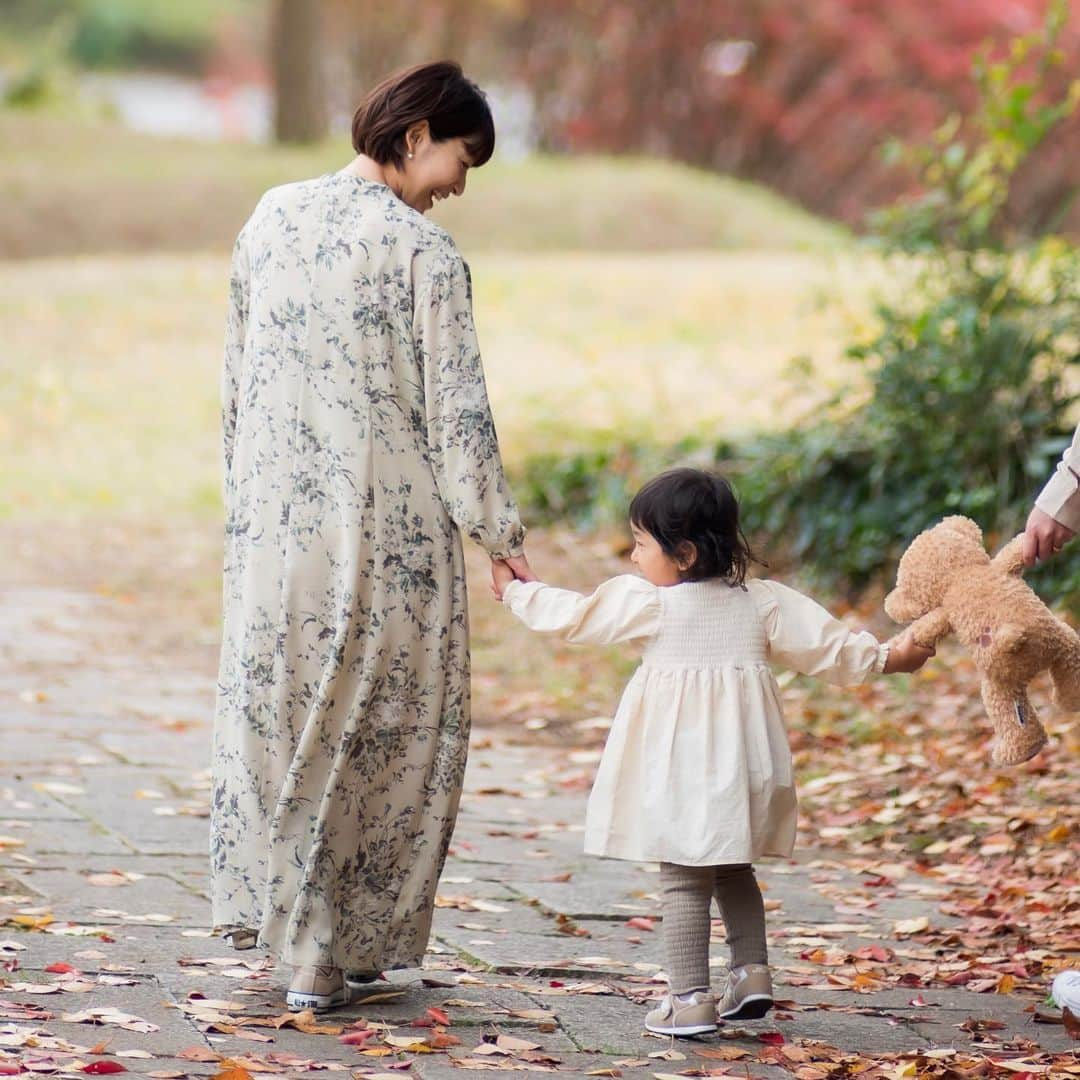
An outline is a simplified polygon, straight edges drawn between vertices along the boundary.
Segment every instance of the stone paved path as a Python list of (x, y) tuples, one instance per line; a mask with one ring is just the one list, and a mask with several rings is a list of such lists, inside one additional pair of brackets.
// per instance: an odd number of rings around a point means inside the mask
[[(588, 859), (579, 852), (590, 754), (533, 745), (503, 730), (477, 730), (458, 831), (443, 881), (425, 970), (394, 973), (368, 996), (325, 1020), (346, 1027), (361, 1018), (394, 1026), (394, 1036), (423, 1038), (431, 1032), (404, 1026), (430, 1008), (445, 1010), (461, 1043), (449, 1052), (366, 1057), (331, 1035), (227, 1023), (238, 1016), (279, 1017), (285, 976), (252, 951), (236, 953), (208, 934), (206, 819), (211, 686), (206, 676), (110, 648), (106, 628), (118, 609), (106, 598), (42, 589), (8, 590), (0, 639), (0, 957), (0, 1075), (20, 1061), (65, 1063), (68, 1070), (115, 1060), (131, 1072), (162, 1076), (217, 1075), (221, 1057), (245, 1060), (252, 1074), (306, 1075), (303, 1060), (359, 1074), (461, 1076), (454, 1059), (504, 1072), (556, 1068), (574, 1074), (641, 1076), (732, 1067), (740, 1051), (737, 1075), (784, 1075), (758, 1058), (779, 1034), (789, 1049), (808, 1039), (860, 1054), (978, 1048), (980, 1021), (1002, 1022), (995, 1043), (1060, 1051), (1073, 1047), (1061, 1026), (1035, 1023), (1032, 997), (890, 987), (867, 994), (828, 988), (827, 975), (799, 958), (808, 949), (911, 945), (891, 938), (895, 921), (926, 914), (926, 901), (901, 887), (883, 890), (874, 909), (840, 916), (834, 906), (855, 880), (844, 866), (804, 852), (797, 863), (764, 866), (779, 997), (785, 1003), (765, 1021), (722, 1030), (718, 1037), (674, 1043), (642, 1035), (643, 1001), (659, 990), (660, 928), (628, 921), (657, 915), (657, 876), (650, 867)], [(157, 1026), (150, 1032), (73, 1022), (63, 1017), (92, 1009), (114, 1009)], [(498, 1034), (540, 1046), (484, 1056)], [(47, 968), (68, 964), (82, 976)], [(719, 974), (723, 944), (713, 950)], [(62, 992), (32, 993), (60, 984)]]

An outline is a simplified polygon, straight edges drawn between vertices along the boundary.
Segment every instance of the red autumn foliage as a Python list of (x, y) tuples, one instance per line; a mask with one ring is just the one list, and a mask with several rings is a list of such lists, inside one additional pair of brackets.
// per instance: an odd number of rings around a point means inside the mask
[[(360, 18), (344, 0), (328, 0), (328, 27), (336, 48), (345, 51), (357, 81), (344, 92), (355, 96), (391, 67), (436, 55), (458, 56), (480, 80), (522, 83), (535, 98), (537, 125), (543, 145), (556, 150), (654, 153), (762, 182), (815, 210), (857, 224), (870, 207), (883, 205), (912, 187), (912, 178), (884, 164), (880, 151), (887, 139), (920, 140), (953, 112), (968, 112), (975, 100), (970, 68), (977, 51), (988, 41), (1001, 53), (1011, 39), (1040, 27), (1049, 0), (939, 0), (929, 8), (919, 0), (749, 0), (723, 2), (631, 0), (522, 0), (510, 5), (483, 0), (428, 0), (422, 17), (394, 12)], [(1080, 116), (1074, 116), (1025, 166), (1011, 217), (1035, 231), (1046, 222), (1080, 176)], [(1071, 4), (1061, 44), (1067, 58), (1049, 89), (1059, 92), (1080, 65), (1080, 5)], [(1080, 201), (1067, 220), (1073, 231), (1080, 231)]]

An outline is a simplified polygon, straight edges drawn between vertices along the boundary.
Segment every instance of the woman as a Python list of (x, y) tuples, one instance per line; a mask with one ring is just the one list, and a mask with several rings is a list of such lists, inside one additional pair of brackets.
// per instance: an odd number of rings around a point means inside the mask
[(213, 917), (239, 947), (256, 939), (295, 969), (288, 993), (289, 1008), (330, 1008), (348, 1001), (348, 982), (368, 981), (384, 969), (419, 965), (427, 943), (435, 893), (458, 808), (469, 734), (469, 664), (465, 576), (459, 530), (528, 579), (520, 518), (504, 479), (473, 326), (468, 270), (446, 232), (422, 217), (435, 201), (465, 192), (467, 170), (485, 164), (494, 149), (494, 127), (486, 100), (455, 64), (437, 62), (397, 74), (374, 89), (355, 114), (352, 138), (358, 156), (338, 173), (268, 191), (239, 236), (234, 253), (224, 379), (226, 545), (223, 643), (216, 714), (211, 846)]

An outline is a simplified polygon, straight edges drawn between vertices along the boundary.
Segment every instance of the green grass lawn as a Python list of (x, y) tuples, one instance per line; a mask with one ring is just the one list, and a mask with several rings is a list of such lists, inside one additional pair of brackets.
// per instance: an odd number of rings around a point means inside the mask
[[(338, 169), (350, 160), (353, 153), (345, 140), (303, 149), (152, 138), (135, 134), (113, 124), (87, 122), (55, 113), (0, 112), (0, 257), (132, 251), (225, 251), (263, 191), (278, 184)], [(512, 164), (497, 159), (470, 175), (467, 196), (442, 204), (432, 216), (452, 231), (466, 255), (487, 251), (670, 251), (703, 250), (828, 251), (846, 246), (847, 234), (758, 187), (675, 164), (644, 159), (538, 158)]]
[[(517, 163), (495, 162), (471, 175), (466, 196), (441, 205), (434, 216), (451, 230), (473, 267), (477, 319), (500, 436), (511, 468), (537, 452), (621, 438), (666, 441), (691, 433), (730, 434), (777, 424), (811, 407), (821, 387), (795, 384), (784, 376), (792, 358), (811, 357), (835, 379), (837, 346), (850, 320), (864, 311), (870, 263), (856, 254), (844, 232), (753, 186), (661, 161), (540, 158)], [(17, 150), (0, 156), (0, 323), (5, 327), (4, 361), (0, 368), (0, 515), (37, 517), (218, 512), (218, 393), (228, 247), (261, 192), (271, 185), (337, 168), (351, 157), (344, 144), (295, 149), (152, 139), (110, 125), (39, 113), (0, 112), (0, 144)]]
[[(626, 254), (478, 254), (473, 262), (476, 312), (494, 409), (509, 466), (537, 452), (615, 438), (673, 440), (692, 431), (729, 435), (779, 422), (809, 408), (816, 393), (784, 376), (792, 357), (808, 354), (836, 379), (836, 342), (844, 321), (855, 316), (865, 295), (866, 264), (799, 253), (699, 253)], [(224, 255), (159, 255), (0, 262), (0, 322), (5, 328), (4, 363), (0, 370), (0, 515), (85, 515), (111, 511), (157, 516), (176, 510), (216, 513), (219, 487), (218, 390), (227, 265)], [(844, 305), (820, 306), (826, 292), (844, 296)]]

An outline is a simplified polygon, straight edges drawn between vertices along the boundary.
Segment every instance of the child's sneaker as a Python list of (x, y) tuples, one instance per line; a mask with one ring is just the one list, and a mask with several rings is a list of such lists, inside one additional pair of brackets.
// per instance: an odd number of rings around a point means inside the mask
[(749, 964), (730, 970), (725, 991), (722, 996), (718, 1008), (719, 1019), (749, 1020), (762, 1018), (773, 1006), (772, 986), (769, 968), (765, 965)]
[(656, 1034), (678, 1036), (692, 1036), (716, 1032), (716, 1000), (709, 992), (696, 991), (685, 997), (669, 994), (660, 1002), (659, 1006), (648, 1013), (645, 1020), (645, 1029)]
[(308, 1008), (318, 1012), (335, 1008), (350, 1003), (350, 994), (341, 969), (329, 966), (296, 967), (287, 994), (287, 1006), (290, 1011), (297, 1012)]

